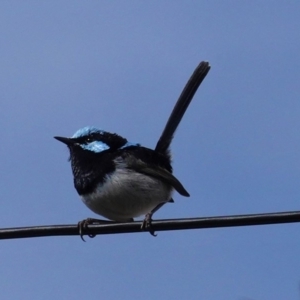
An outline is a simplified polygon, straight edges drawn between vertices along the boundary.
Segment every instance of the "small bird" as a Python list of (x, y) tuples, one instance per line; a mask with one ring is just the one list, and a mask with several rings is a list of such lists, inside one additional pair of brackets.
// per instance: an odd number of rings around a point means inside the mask
[[(201, 62), (198, 66), (182, 93), (154, 150), (144, 147), (137, 143), (128, 142), (127, 139), (115, 133), (110, 133), (90, 126), (79, 129), (71, 138), (55, 136), (54, 138), (68, 146), (70, 153), (70, 158), (74, 179), (74, 185), (83, 202), (95, 213), (113, 221), (122, 222), (133, 221), (134, 218), (144, 215), (146, 216), (142, 226), (149, 229), (150, 233), (154, 235), (151, 225), (151, 219), (154, 212), (167, 202), (173, 202), (172, 196), (174, 189), (183, 196), (190, 197), (188, 193), (181, 183), (172, 173), (170, 146), (174, 133), (197, 89), (211, 68), (207, 62)], [(99, 220), (93, 219), (83, 220), (85, 226)], [(80, 234), (82, 238), (82, 228)]]

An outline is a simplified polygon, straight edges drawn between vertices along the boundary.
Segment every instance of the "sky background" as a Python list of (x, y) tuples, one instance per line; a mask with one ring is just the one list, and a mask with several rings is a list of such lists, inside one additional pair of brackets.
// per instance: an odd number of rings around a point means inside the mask
[[(203, 60), (209, 61), (212, 68), (196, 95), (180, 125), (172, 145), (174, 173), (191, 195), (190, 199), (174, 194), (175, 203), (166, 205), (155, 215), (155, 219), (196, 217), (300, 210), (300, 16), (300, 1), (46, 1), (0, 1), (0, 141), (0, 185), (1, 199), (0, 228), (39, 225), (74, 224), (88, 217), (97, 217), (81, 201), (74, 188), (67, 148), (52, 136), (71, 136), (77, 129), (89, 125), (120, 134), (129, 140), (153, 149), (181, 91), (197, 64)], [(98, 236), (83, 243), (79, 237), (49, 237), (1, 241), (0, 291), (2, 299), (140, 299), (281, 300), (300, 299), (300, 224), (163, 232), (154, 238), (147, 233)]]

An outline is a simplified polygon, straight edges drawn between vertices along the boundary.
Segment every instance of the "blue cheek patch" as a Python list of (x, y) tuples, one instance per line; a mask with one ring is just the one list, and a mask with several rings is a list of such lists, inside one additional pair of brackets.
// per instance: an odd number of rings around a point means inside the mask
[[(106, 150), (110, 149), (110, 148), (106, 143), (99, 141), (95, 141), (88, 144), (80, 144), (80, 147), (85, 150), (91, 151), (95, 153), (100, 153)], [(128, 142), (123, 146), (119, 148), (122, 149), (132, 146), (141, 146), (139, 145), (141, 144)]]
[(83, 149), (91, 151), (96, 153), (100, 153), (101, 152), (109, 149), (110, 147), (106, 144), (102, 142), (98, 141), (94, 141), (94, 142), (87, 144), (82, 144), (80, 145)]

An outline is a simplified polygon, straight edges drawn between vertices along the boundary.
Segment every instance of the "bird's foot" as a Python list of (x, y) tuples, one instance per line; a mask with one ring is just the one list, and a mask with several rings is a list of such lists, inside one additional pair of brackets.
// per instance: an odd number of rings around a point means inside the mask
[(79, 234), (82, 240), (85, 242), (84, 238), (83, 237), (84, 234), (87, 234), (90, 238), (94, 238), (96, 235), (88, 232), (88, 225), (96, 225), (105, 223), (109, 223), (112, 221), (97, 219), (92, 218), (88, 218), (79, 222), (78, 223)]
[(153, 229), (152, 224), (152, 215), (154, 215), (150, 212), (151, 213), (146, 214), (141, 227), (141, 230), (148, 231), (149, 231), (149, 232), (152, 236), (156, 237), (157, 235)]

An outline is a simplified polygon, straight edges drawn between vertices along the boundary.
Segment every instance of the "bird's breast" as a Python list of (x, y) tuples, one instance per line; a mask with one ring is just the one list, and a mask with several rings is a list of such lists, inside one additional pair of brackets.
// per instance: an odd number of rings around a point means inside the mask
[(158, 179), (142, 174), (126, 168), (117, 168), (110, 174), (106, 175), (102, 183), (99, 183), (93, 191), (87, 194), (81, 195), (83, 201), (92, 211), (109, 219), (117, 221), (126, 221), (139, 216), (146, 214), (156, 207), (159, 203), (168, 202), (171, 198), (173, 188), (169, 185), (164, 183)]

